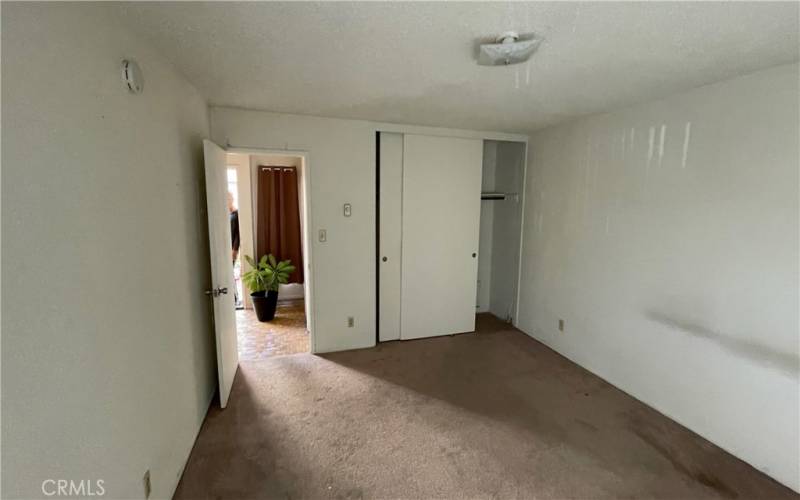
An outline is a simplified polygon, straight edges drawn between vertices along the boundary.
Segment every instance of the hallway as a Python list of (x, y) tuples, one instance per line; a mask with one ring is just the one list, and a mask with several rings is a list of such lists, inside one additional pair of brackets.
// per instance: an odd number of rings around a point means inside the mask
[(259, 362), (242, 362), (227, 409), (210, 408), (174, 498), (488, 498), (798, 498), (797, 494), (494, 317), (479, 314), (476, 334), (380, 344), (374, 348), (315, 356), (309, 354), (276, 357)]

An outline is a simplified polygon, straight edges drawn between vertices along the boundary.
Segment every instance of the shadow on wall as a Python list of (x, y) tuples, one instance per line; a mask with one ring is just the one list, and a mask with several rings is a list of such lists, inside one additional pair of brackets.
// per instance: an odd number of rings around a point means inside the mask
[(734, 354), (751, 359), (755, 362), (795, 377), (800, 373), (800, 357), (795, 353), (780, 351), (765, 345), (755, 342), (722, 334), (703, 325), (692, 322), (684, 318), (677, 318), (659, 311), (645, 311), (645, 316), (649, 319), (698, 338), (706, 339), (715, 343), (720, 347)]

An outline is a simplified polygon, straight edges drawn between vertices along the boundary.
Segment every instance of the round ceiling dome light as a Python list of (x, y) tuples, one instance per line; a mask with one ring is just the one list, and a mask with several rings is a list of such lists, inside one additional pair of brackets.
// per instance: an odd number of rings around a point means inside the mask
[(543, 39), (532, 33), (519, 34), (513, 31), (509, 31), (502, 34), (495, 39), (494, 43), (488, 43), (480, 44), (478, 60), (478, 64), (488, 66), (517, 64), (528, 60), (531, 55), (536, 51)]
[(131, 93), (137, 94), (142, 92), (144, 83), (143, 73), (137, 63), (132, 60), (127, 59), (122, 61), (122, 74), (123, 80)]

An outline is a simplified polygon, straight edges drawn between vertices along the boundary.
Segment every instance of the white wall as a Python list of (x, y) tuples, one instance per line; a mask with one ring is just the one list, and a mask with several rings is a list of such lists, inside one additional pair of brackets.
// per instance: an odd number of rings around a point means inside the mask
[[(207, 106), (200, 94), (149, 47), (97, 4), (7, 3), (2, 6), (2, 271), (2, 445), (3, 498), (42, 498), (41, 481), (50, 478), (103, 480), (107, 498), (143, 498), (142, 474), (150, 468), (154, 498), (170, 497), (210, 402), (216, 381), (209, 303), (202, 293), (209, 283), (207, 225), (203, 204), (202, 139), (208, 132)], [(132, 95), (122, 86), (120, 64), (124, 57), (135, 57), (145, 73), (144, 94)]]
[[(375, 228), (375, 207), (376, 131), (437, 135), (506, 140), (522, 140), (521, 135), (375, 123), (366, 121), (335, 119), (218, 107), (212, 107), (210, 111), (212, 139), (219, 144), (235, 147), (301, 151), (308, 152), (306, 167), (310, 189), (308, 200), (312, 233), (312, 252), (311, 273), (313, 278), (314, 352), (325, 352), (374, 346), (375, 342), (376, 281)], [(352, 204), (352, 217), (344, 217), (342, 211), (344, 202)], [(317, 239), (318, 229), (327, 229), (327, 241), (321, 244)], [(355, 317), (355, 327), (347, 328), (347, 316)]]
[[(322, 352), (372, 346), (375, 342), (375, 132), (368, 122), (285, 115), (225, 108), (211, 108), (212, 138), (216, 143), (271, 149), (289, 149), (307, 151), (311, 193), (309, 197), (313, 235), (321, 228), (327, 229), (327, 242), (321, 243), (314, 237), (311, 266), (315, 285), (314, 312), (315, 320), (314, 352)], [(342, 214), (343, 203), (352, 203), (352, 216), (346, 219)], [(355, 327), (347, 328), (347, 316), (355, 316)]]
[[(798, 66), (794, 64), (770, 69), (622, 111), (578, 120), (534, 133), (530, 142), (519, 327), (554, 349), (796, 490), (800, 489), (798, 331)], [(565, 334), (556, 330), (559, 317), (566, 321)]]

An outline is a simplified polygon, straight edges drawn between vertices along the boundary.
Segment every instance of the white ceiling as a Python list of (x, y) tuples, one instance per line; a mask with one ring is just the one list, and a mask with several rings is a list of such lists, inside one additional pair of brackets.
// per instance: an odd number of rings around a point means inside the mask
[[(798, 60), (799, 3), (693, 3), (546, 3), (247, 3), (143, 2), (114, 5), (135, 30), (148, 37), (213, 104), (334, 117), (500, 131), (529, 131), (574, 116), (609, 110), (768, 67)], [(504, 67), (479, 67), (475, 61), (475, 40), (509, 30), (540, 33), (546, 40), (527, 64)]]

